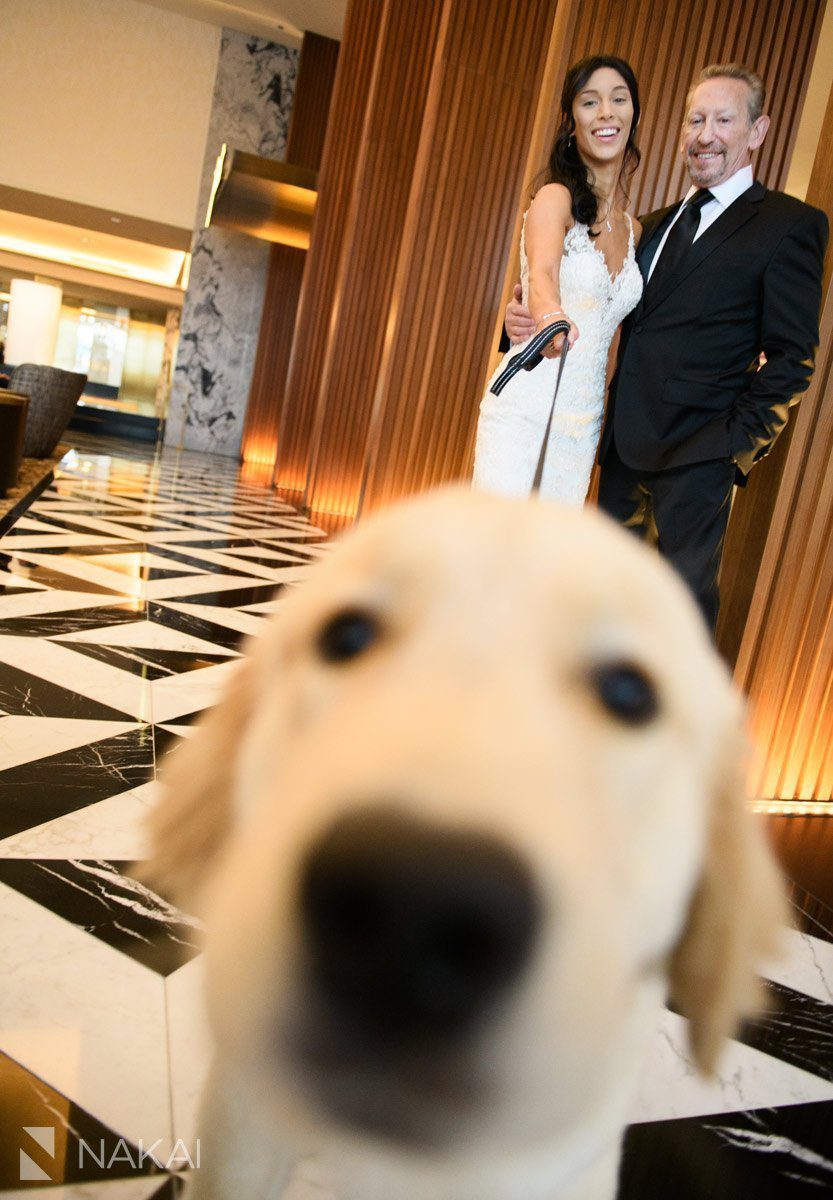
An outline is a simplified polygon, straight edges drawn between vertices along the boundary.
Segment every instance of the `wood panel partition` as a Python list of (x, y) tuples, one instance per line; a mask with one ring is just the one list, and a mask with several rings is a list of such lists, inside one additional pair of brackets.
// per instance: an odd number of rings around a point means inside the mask
[[(737, 663), (736, 678), (750, 696), (753, 730), (760, 753), (757, 789), (772, 811), (833, 812), (833, 285), (833, 252), (829, 248), (825, 268), (820, 354), (812, 384), (795, 412), (793, 436), (789, 443)], [(808, 190), (807, 201), (833, 213), (833, 164), (823, 140), (820, 144)], [(831, 90), (824, 126), (833, 119), (833, 94)]]

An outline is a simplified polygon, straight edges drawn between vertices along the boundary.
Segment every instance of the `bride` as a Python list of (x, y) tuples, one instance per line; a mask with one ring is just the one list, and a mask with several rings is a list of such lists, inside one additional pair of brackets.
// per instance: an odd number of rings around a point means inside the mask
[[(522, 303), (531, 312), (530, 337), (558, 319), (570, 321), (569, 350), (558, 394), (541, 486), (542, 496), (579, 506), (586, 499), (603, 418), (607, 360), (617, 326), (641, 299), (642, 279), (634, 255), (642, 227), (624, 211), (626, 181), (640, 159), (634, 138), (640, 112), (637, 82), (628, 63), (613, 56), (595, 56), (578, 61), (567, 73), (561, 97), (561, 122), (549, 162), (548, 182), (538, 190), (524, 218), (520, 252)], [(525, 496), (530, 491), (553, 395), (563, 334), (544, 350), (545, 358), (533, 371), (520, 370), (497, 397), (488, 391), (481, 405), (475, 452), (474, 485), (486, 491)], [(502, 361), (489, 386), (504, 368), (516, 348)]]

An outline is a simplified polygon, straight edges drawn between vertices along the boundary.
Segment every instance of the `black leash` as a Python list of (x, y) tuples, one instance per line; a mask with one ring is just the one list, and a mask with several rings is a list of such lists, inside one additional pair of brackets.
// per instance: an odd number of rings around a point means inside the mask
[[(499, 395), (503, 389), (521, 369), (532, 370), (542, 361), (544, 348), (559, 334), (568, 334), (570, 329), (569, 321), (559, 320), (546, 327), (509, 361), (504, 369), (495, 380), (490, 390), (492, 394)], [(565, 337), (560, 357), (554, 393), (532, 486), (532, 492), (540, 490), (549, 437), (559, 388), (569, 347)]]

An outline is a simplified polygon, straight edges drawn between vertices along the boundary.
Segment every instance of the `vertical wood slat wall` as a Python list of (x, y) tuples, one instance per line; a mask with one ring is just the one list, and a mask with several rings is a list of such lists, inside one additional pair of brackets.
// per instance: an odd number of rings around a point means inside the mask
[(321, 348), (327, 337), (333, 313), (327, 299), (333, 295), (339, 271), (340, 257), (349, 217), (352, 182), (361, 145), (362, 121), (356, 115), (364, 113), (371, 83), (382, 12), (380, 0), (352, 0), (348, 7), (318, 183), (318, 194), (311, 241), (298, 307), (295, 336), (287, 380), (287, 395), (292, 398), (283, 408), (278, 436), (275, 484), (293, 495), (303, 492), (307, 477), (321, 363)]
[[(833, 806), (833, 285), (833, 252), (828, 250), (824, 279), (824, 301), (821, 326), (821, 350), (812, 385), (796, 410), (794, 428), (737, 664), (736, 678), (750, 697), (753, 730), (760, 753), (757, 793), (776, 804)], [(806, 199), (828, 213), (833, 212), (833, 163), (821, 139)], [(833, 91), (831, 87), (824, 127), (833, 119)]]
[[(475, 424), (506, 280), (517, 201), (529, 183), (530, 103), (557, 103), (558, 78), (552, 99), (536, 96), (556, 1), (510, 0), (468, 8), (464, 0), (427, 0), (409, 7), (407, 21), (392, 0), (351, 0), (320, 182), (319, 203), (300, 306), (279, 440), (276, 482), (315, 509), (354, 513), (419, 489), (469, 475)], [(632, 188), (632, 211), (642, 212), (670, 202), (686, 191), (685, 171), (676, 151), (687, 83), (708, 61), (740, 59), (760, 67), (769, 84), (773, 131), (757, 163), (757, 175), (772, 187), (785, 179), (823, 6), (820, 0), (694, 0), (683, 7), (674, 0), (601, 0), (594, 6), (558, 0), (562, 31), (572, 16), (567, 62), (591, 52), (616, 52), (631, 61), (643, 83), (642, 166)], [(538, 46), (523, 41), (524, 33), (545, 12)], [(505, 155), (503, 137), (514, 143), (514, 153)]]
[[(274, 462), (276, 444), (306, 256), (306, 251), (275, 243), (271, 248), (258, 343), (243, 432), (241, 454), (245, 462), (270, 465)], [(321, 161), (339, 54), (339, 42), (308, 32), (303, 39), (286, 154), (287, 163), (317, 170)]]
[(304, 500), (313, 508), (338, 513), (356, 512), (374, 394), (384, 348), (388, 315), (396, 307), (395, 282), (397, 257), (406, 223), (434, 59), (443, 27), (444, 5), (430, 2), (412, 7), (391, 0), (385, 3), (364, 122), (362, 142), (351, 191), (350, 214), (340, 252), (340, 269), (330, 304), (331, 320), (326, 340), (321, 343), (321, 369), (313, 384), (317, 388)]
[[(389, 345), (375, 386), (375, 418), (369, 443), (362, 499), (368, 510), (462, 473), (474, 428), (474, 417), (493, 335), (493, 315), (501, 294), (502, 270), (509, 252), (512, 220), (526, 164), (526, 151), (539, 100), (541, 78), (556, 5), (501, 1), (490, 9), (480, 0), (451, 5), (445, 40), (438, 54), (431, 86), (432, 105), (426, 115), (396, 279), (397, 308), (388, 326)], [(470, 36), (478, 25), (494, 32), (491, 39)]]
[(739, 61), (760, 71), (768, 87), (767, 110), (773, 117), (772, 131), (755, 162), (756, 177), (776, 189), (785, 183), (824, 9), (824, 0), (690, 0), (684, 5), (675, 0), (604, 0), (592, 5), (581, 5), (571, 45), (570, 62), (592, 53), (614, 53), (630, 62), (642, 87), (643, 114), (638, 137), (644, 158), (631, 190), (631, 211), (635, 214), (656, 210), (683, 196), (690, 182), (677, 150), (688, 84), (707, 63)]

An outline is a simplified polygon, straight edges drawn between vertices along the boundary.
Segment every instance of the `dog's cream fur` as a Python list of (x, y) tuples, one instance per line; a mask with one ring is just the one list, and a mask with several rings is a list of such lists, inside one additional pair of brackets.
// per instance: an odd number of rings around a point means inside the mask
[[(421, 498), (361, 525), (286, 600), (197, 734), (170, 757), (166, 799), (152, 817), (153, 878), (183, 904), (206, 914), (209, 1005), (216, 1039), (216, 1065), (204, 1110), (204, 1164), (196, 1194), (214, 1200), (276, 1200), (297, 1157), (314, 1154), (340, 1200), (609, 1200), (615, 1194), (620, 1142), (647, 1041), (666, 993), (690, 1020), (692, 1057), (708, 1072), (723, 1040), (760, 1001), (754, 962), (771, 948), (783, 906), (778, 876), (744, 801), (742, 707), (682, 584), (663, 563), (602, 517), (535, 501), (510, 501), (454, 489)], [(388, 1047), (372, 1065), (321, 1029), (324, 1076), (313, 1084), (292, 1051), (299, 1030), (315, 1041), (314, 999), (305, 993), (296, 893), (298, 863), (313, 840), (346, 808), (379, 800), (443, 827), (484, 831), (508, 844), (530, 866), (543, 902), (543, 924), (530, 964), (495, 1017), (465, 1049), (407, 1060)], [(615, 659), (637, 663), (657, 685), (660, 713), (644, 726), (627, 726), (604, 709), (591, 684), (593, 668)], [(358, 606), (379, 615), (384, 635), (365, 654), (337, 666), (320, 660), (315, 636), (332, 613)], [(331, 1085), (343, 1097), (373, 1094), (389, 1128), (358, 1133), (324, 1116), (314, 1097)], [(413, 1118), (421, 1136), (398, 1140)]]

